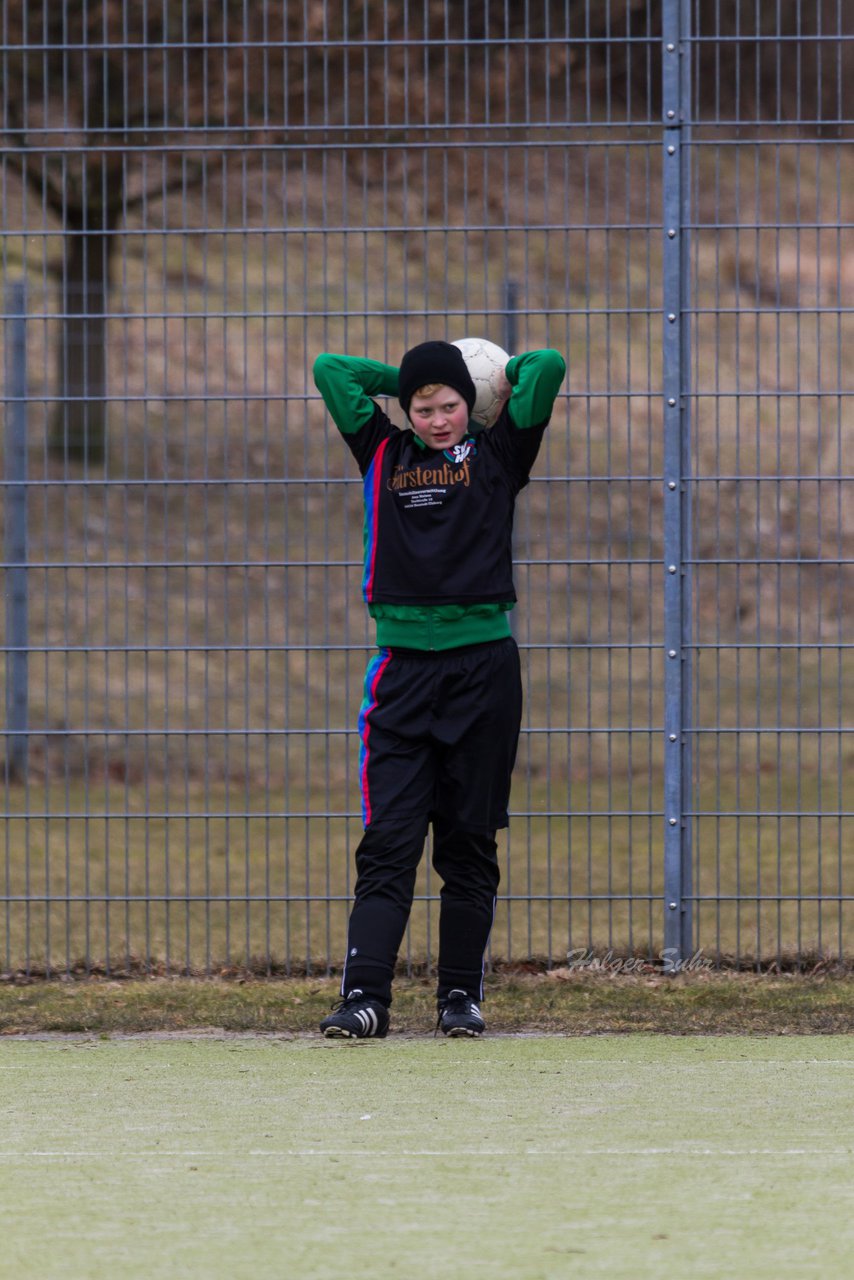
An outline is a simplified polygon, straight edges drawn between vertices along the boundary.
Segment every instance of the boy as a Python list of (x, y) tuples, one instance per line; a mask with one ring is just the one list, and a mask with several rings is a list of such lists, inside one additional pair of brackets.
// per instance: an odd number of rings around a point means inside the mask
[[(567, 366), (558, 351), (536, 351), (511, 358), (506, 368), (505, 403), (494, 425), (474, 435), (470, 418), (476, 392), (461, 352), (453, 344), (431, 340), (405, 353), (399, 369), (368, 359), (322, 353), (314, 363), (314, 380), (363, 475), (365, 504), (363, 594), (376, 624), (378, 653), (368, 665), (359, 720), (360, 775), (365, 833), (356, 852), (357, 877), (339, 1006), (319, 1027), (327, 1038), (383, 1037), (387, 1034), (395, 963), (411, 909), (416, 876), (429, 824), (433, 830), (433, 865), (441, 880), (437, 1000), (439, 1028), (448, 1036), (479, 1036), (486, 1028), (481, 1012), (483, 957), (491, 928), (499, 879), (495, 833), (508, 822), (507, 804), (521, 721), (522, 692), (518, 650), (510, 632), (509, 613), (516, 599), (512, 578), (511, 534), (515, 497), (527, 482)], [(397, 396), (410, 425), (404, 431), (394, 427), (373, 396)]]

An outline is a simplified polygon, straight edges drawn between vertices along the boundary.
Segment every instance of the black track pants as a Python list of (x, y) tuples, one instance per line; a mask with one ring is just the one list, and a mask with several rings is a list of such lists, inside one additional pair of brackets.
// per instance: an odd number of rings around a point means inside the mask
[(471, 830), (492, 831), (507, 825), (507, 805), (520, 728), (522, 698), (519, 653), (513, 638), (447, 651), (419, 653), (382, 649), (368, 666), (359, 720), (362, 805), (366, 829), (378, 822), (442, 815), (451, 823)]
[[(348, 934), (348, 948), (342, 993), (359, 987), (367, 994), (389, 1005), (396, 960), (410, 914), (417, 870), (423, 852), (427, 828), (427, 821), (411, 820), (406, 823), (384, 822), (371, 825), (356, 851), (357, 881)], [(471, 832), (449, 826), (438, 817), (433, 824), (433, 865), (441, 878), (437, 998), (442, 999), (451, 989), (461, 988), (477, 999), (482, 995), (483, 956), (491, 929), (499, 877), (494, 833)]]
[(507, 805), (521, 717), (521, 681), (517, 646), (510, 639), (465, 649), (423, 654), (382, 650), (368, 668), (359, 725), (362, 745), (361, 776), (366, 829), (356, 854), (357, 877), (342, 992), (357, 988), (388, 1004), (396, 959), (411, 909), (417, 871), (430, 821), (433, 827), (433, 865), (442, 882), (440, 897), (438, 998), (457, 986), (475, 998), (481, 998), (483, 954), (489, 937), (499, 879), (494, 831), (507, 824)]

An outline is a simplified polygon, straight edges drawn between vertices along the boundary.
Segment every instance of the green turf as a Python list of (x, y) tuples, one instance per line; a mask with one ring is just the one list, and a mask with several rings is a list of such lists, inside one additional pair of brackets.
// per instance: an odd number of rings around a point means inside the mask
[(470, 1274), (517, 1280), (565, 1277), (822, 1277), (848, 1276), (854, 1237), (851, 1172), (854, 1143), (854, 1041), (849, 1037), (495, 1037), (471, 1043), (402, 1036), (360, 1045), (329, 1044), (317, 1038), (69, 1039), (5, 1041), (0, 1047), (2, 1274), (69, 1280), (108, 1277), (230, 1277), (462, 1277)]

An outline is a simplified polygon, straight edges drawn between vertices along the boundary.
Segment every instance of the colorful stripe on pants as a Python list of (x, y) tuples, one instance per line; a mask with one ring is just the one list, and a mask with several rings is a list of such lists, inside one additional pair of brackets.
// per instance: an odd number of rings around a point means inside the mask
[(364, 692), (358, 720), (358, 729), (360, 740), (360, 784), (362, 803), (363, 822), (366, 828), (370, 824), (372, 816), (368, 775), (368, 768), (370, 757), (370, 716), (378, 701), (377, 690), (383, 673), (391, 658), (391, 650), (381, 649), (368, 665), (364, 681)]

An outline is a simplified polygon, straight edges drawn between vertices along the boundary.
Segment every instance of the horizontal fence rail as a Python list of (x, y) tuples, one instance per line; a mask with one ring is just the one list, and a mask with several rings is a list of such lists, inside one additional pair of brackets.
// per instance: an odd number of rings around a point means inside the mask
[[(552, 345), (566, 355), (569, 371), (531, 481), (517, 505), (515, 634), (523, 656), (525, 712), (489, 962), (577, 966), (579, 956), (624, 955), (673, 971), (695, 963), (782, 967), (851, 962), (854, 882), (854, 470), (850, 429), (854, 392), (854, 16), (843, 0), (597, 2), (385, 0), (285, 4), (283, 0), (178, 0), (167, 6), (10, 0), (0, 32), (0, 245), (3, 573), (0, 888), (0, 969), (4, 974), (83, 971), (328, 972), (341, 964), (360, 820), (356, 718), (374, 638), (362, 605), (361, 482), (314, 389), (310, 366), (324, 349), (394, 361), (422, 338), (483, 335), (513, 351)], [(421, 973), (436, 961), (438, 884), (425, 857), (401, 963)]]

